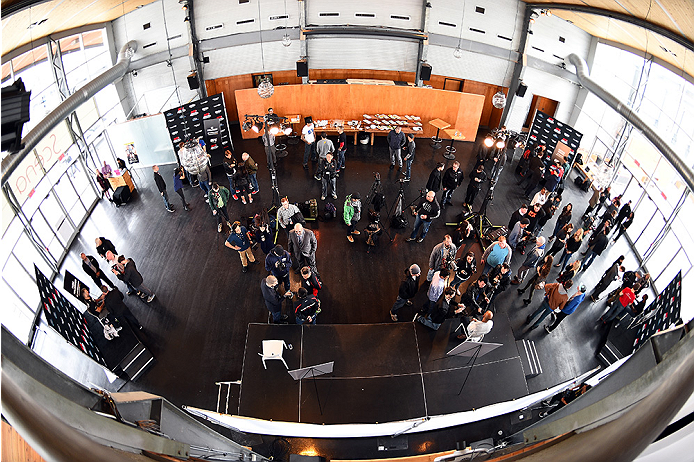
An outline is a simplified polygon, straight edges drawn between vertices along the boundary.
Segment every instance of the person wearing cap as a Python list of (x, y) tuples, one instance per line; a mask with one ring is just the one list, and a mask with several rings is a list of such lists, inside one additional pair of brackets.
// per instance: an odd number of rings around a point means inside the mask
[(549, 333), (555, 329), (565, 318), (572, 314), (583, 301), (585, 297), (587, 289), (585, 284), (580, 284), (578, 289), (569, 299), (565, 306), (560, 311), (556, 313), (556, 318), (549, 326), (545, 325), (544, 328), (547, 333)]
[(348, 231), (347, 238), (349, 242), (354, 242), (353, 234), (358, 235), (361, 233), (356, 229), (356, 225), (360, 219), (362, 207), (360, 200), (360, 193), (356, 192), (347, 196), (344, 204), (343, 215), (344, 222), (348, 227)]
[(519, 268), (515, 277), (511, 284), (515, 285), (519, 285), (530, 270), (536, 266), (544, 254), (545, 248), (545, 243), (546, 239), (542, 236), (536, 238), (535, 247), (527, 256), (520, 268)]
[(393, 321), (398, 321), (397, 311), (406, 305), (410, 306), (412, 303), (411, 299), (415, 296), (419, 288), (419, 281), (421, 272), (420, 267), (416, 264), (412, 264), (409, 268), (405, 270), (405, 278), (401, 283), (396, 300), (390, 311), (390, 316)]
[(290, 290), (290, 281), (289, 272), (292, 266), (291, 254), (285, 250), (284, 250), (282, 246), (278, 244), (267, 254), (265, 261), (265, 269), (278, 279), (279, 282), (284, 285), (284, 290), (286, 291)]

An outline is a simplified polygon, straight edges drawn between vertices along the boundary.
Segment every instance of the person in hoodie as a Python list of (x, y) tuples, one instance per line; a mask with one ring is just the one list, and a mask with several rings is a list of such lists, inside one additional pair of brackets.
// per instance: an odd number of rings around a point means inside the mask
[(353, 243), (354, 241), (353, 235), (358, 235), (361, 233), (356, 229), (356, 225), (360, 219), (362, 209), (360, 200), (361, 198), (359, 193), (355, 192), (347, 197), (344, 204), (343, 217), (345, 223), (348, 227), (348, 232), (347, 237), (348, 241)]

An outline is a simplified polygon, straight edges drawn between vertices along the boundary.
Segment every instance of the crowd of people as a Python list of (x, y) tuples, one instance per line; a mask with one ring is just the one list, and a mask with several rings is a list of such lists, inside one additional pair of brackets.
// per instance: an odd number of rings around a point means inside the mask
[[(622, 205), (621, 196), (611, 197), (609, 188), (594, 190), (584, 215), (575, 218), (573, 203), (564, 203), (562, 196), (565, 179), (571, 166), (569, 159), (555, 158), (542, 144), (525, 148), (515, 171), (521, 205), (509, 216), (508, 231), (477, 253), (468, 245), (477, 237), (470, 222), (462, 220), (458, 228), (432, 248), (422, 289), (427, 293), (425, 305), (417, 311), (413, 320), (437, 330), (446, 318), (462, 318), (459, 338), (480, 338), (491, 330), (495, 310), (494, 299), (514, 284), (519, 296), (528, 293), (522, 304), (530, 305), (536, 292), (545, 293), (534, 312), (527, 317), (528, 331), (538, 328), (547, 316), (553, 315), (553, 321), (544, 327), (548, 333), (583, 303), (588, 291), (586, 285), (578, 282), (581, 273), (599, 259), (610, 243), (617, 241), (631, 224), (634, 216), (630, 200)], [(265, 209), (244, 223), (229, 219), (228, 204), (231, 199), (250, 205), (259, 189), (256, 163), (246, 151), (237, 159), (231, 150), (225, 150), (223, 165), (229, 187), (213, 181), (204, 144), (181, 144), (182, 165), (174, 170), (173, 185), (187, 211), (190, 206), (183, 193), (183, 179), (198, 184), (217, 224), (217, 232), (228, 230), (225, 246), (239, 253), (243, 273), (260, 260), (253, 252), (260, 247), (268, 275), (261, 280), (261, 292), (272, 321), (286, 323), (292, 313), (296, 323), (315, 323), (321, 311), (320, 292), (322, 284), (316, 261), (317, 240), (298, 206), (284, 196), (273, 216)], [(455, 206), (454, 193), (467, 181), (464, 198), (459, 198), (463, 218), (468, 216), (479, 192), (496, 184), (509, 157), (505, 149), (480, 145), (467, 180), (457, 160), (449, 166), (439, 162), (429, 176), (419, 200), (413, 207), (414, 225), (405, 241), (423, 243), (433, 222), (440, 217), (444, 206)], [(308, 117), (300, 135), (304, 145), (303, 168), (308, 169), (309, 160), (316, 163), (314, 178), (321, 182), (321, 200), (338, 199), (336, 181), (345, 167), (346, 138), (342, 127), (338, 127), (337, 146), (325, 133), (317, 134), (312, 120)], [(621, 280), (623, 285), (609, 293), (609, 308), (602, 319), (606, 322), (643, 309), (647, 295), (638, 296), (648, 284), (649, 276), (625, 271), (622, 258), (608, 269), (587, 298), (595, 304), (614, 281)], [(346, 227), (347, 240), (354, 244), (363, 215), (370, 217), (363, 231), (369, 244), (374, 246), (382, 230), (377, 210), (362, 210), (361, 195), (356, 191), (346, 196), (341, 211), (335, 211)], [(387, 136), (391, 167), (405, 177), (400, 181), (409, 181), (416, 145), (413, 134), (405, 134), (396, 126)], [(104, 256), (115, 275), (127, 285), (129, 293), (138, 293), (150, 303), (155, 294), (146, 287), (132, 260), (118, 255), (114, 249), (106, 249)], [(393, 321), (399, 321), (401, 310), (412, 303), (420, 288), (421, 267), (414, 262), (407, 270), (389, 314)], [(94, 258), (83, 255), (85, 272), (100, 286), (102, 281), (113, 287)], [(276, 168), (275, 138), (267, 131), (261, 136), (270, 171)], [(166, 183), (154, 165), (154, 181), (168, 212), (175, 212), (168, 198)], [(277, 242), (280, 228), (285, 231), (286, 249)], [(514, 255), (520, 265), (514, 275), (511, 266)], [(556, 216), (554, 226), (545, 233), (545, 225)], [(290, 276), (293, 269), (297, 280), (293, 291)], [(560, 269), (553, 282), (550, 274), (554, 267)]]

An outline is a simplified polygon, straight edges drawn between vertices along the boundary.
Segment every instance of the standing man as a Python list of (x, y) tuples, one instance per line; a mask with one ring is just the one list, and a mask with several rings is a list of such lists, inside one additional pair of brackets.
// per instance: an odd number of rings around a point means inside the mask
[(421, 270), (417, 264), (412, 264), (409, 268), (405, 270), (405, 278), (401, 283), (396, 300), (390, 311), (391, 319), (396, 322), (398, 321), (397, 311), (401, 309), (405, 305), (409, 306), (413, 305), (411, 299), (415, 296), (418, 290)]
[(412, 234), (406, 240), (407, 242), (414, 241), (417, 237), (420, 227), (422, 228), (422, 233), (417, 242), (422, 242), (426, 235), (433, 219), (438, 217), (440, 213), (440, 206), (436, 200), (434, 191), (429, 191), (423, 199), (421, 199), (417, 209), (417, 216)]
[(623, 263), (625, 257), (621, 254), (603, 274), (598, 283), (594, 288), (590, 296), (591, 301), (594, 303), (600, 298), (602, 292), (606, 290), (614, 281), (620, 279), (620, 273), (624, 273), (625, 269)]
[(162, 197), (165, 204), (166, 210), (169, 212), (175, 212), (174, 208), (169, 204), (168, 197), (166, 189), (166, 184), (163, 178), (159, 173), (159, 169), (158, 165), (153, 165), (152, 168), (154, 173), (153, 174), (156, 185)]
[(522, 219), (527, 214), (528, 210), (528, 204), (522, 204), (519, 209), (515, 211), (511, 216), (508, 226), (509, 231), (513, 230), (516, 223)]
[(213, 184), (208, 195), (208, 202), (213, 214), (218, 219), (218, 225), (217, 229), (221, 234), (223, 223), (225, 223), (231, 228), (230, 220), (227, 208), (230, 192), (225, 187), (221, 187), (216, 183)]
[(387, 136), (388, 146), (389, 144), (390, 159), (391, 163), (390, 167), (391, 171), (394, 168), (396, 159), (400, 170), (402, 167), (402, 158), (401, 154), (402, 148), (405, 144), (405, 137), (401, 130), (401, 126), (396, 126), (395, 129), (392, 129)]
[(462, 183), (464, 176), (462, 171), (460, 168), (460, 164), (457, 160), (453, 162), (451, 167), (447, 169), (443, 176), (442, 182), (443, 190), (441, 206), (444, 207), (448, 204), (453, 205), (451, 200), (454, 190)]
[(471, 210), (475, 199), (479, 191), (481, 184), (486, 180), (487, 176), (484, 170), (484, 165), (480, 164), (470, 178), (469, 183), (467, 189), (465, 201), (463, 206)]
[(443, 170), (445, 166), (444, 163), (439, 162), (431, 172), (425, 187), (426, 191), (432, 191), (437, 194), (441, 187), (442, 175)]
[(333, 143), (327, 136), (327, 132), (321, 132), (321, 139), (317, 142), (316, 146), (316, 150), (318, 155), (318, 160), (320, 161), (326, 158), (327, 154), (335, 152), (335, 148)]
[(404, 181), (409, 183), (411, 175), (411, 166), (415, 156), (415, 149), (416, 149), (414, 132), (407, 135), (407, 152), (403, 160), (404, 160), (406, 168)]
[(319, 274), (316, 267), (315, 255), (317, 247), (317, 241), (313, 232), (304, 228), (301, 223), (296, 223), (292, 232), (290, 233), (288, 241), (288, 249), (291, 254), (296, 273), (298, 273), (300, 268), (308, 265), (315, 274)]
[(82, 260), (82, 268), (90, 277), (95, 283), (99, 288), (101, 284), (102, 279), (109, 287), (114, 288), (114, 284), (105, 276), (101, 270), (97, 261), (93, 256), (89, 256), (84, 253), (81, 253), (80, 256)]
[(208, 161), (206, 161), (203, 168), (201, 168), (198, 174), (198, 179), (200, 188), (204, 191), (204, 198), (207, 199), (209, 191), (211, 186), (212, 176)]
[(296, 205), (290, 203), (287, 197), (283, 197), (280, 201), (281, 205), (277, 212), (277, 220), (282, 228), (287, 232), (288, 237), (295, 224), (294, 220), (297, 218), (300, 211)]
[(313, 121), (310, 116), (305, 118), (305, 125), (302, 129), (301, 139), (305, 144), (305, 148), (303, 162), (303, 168), (308, 171), (308, 166), (309, 156), (312, 161), (316, 162), (316, 139)]
[(586, 289), (587, 291), (585, 284), (580, 284), (580, 285), (576, 293), (573, 294), (567, 303), (562, 310), (556, 313), (556, 318), (549, 326), (545, 325), (544, 328), (548, 335), (552, 331), (567, 317), (573, 313), (576, 309), (583, 301), (585, 297)]
[(225, 242), (225, 246), (237, 251), (240, 256), (242, 264), (242, 270), (245, 274), (248, 270), (248, 263), (257, 263), (251, 249), (251, 245), (246, 228), (242, 226), (239, 221), (235, 221), (231, 226), (231, 233)]
[(322, 187), (321, 200), (325, 200), (327, 195), (330, 194), (333, 199), (337, 199), (336, 186), (336, 180), (338, 168), (337, 163), (333, 156), (332, 152), (328, 152), (325, 157), (320, 159), (318, 168), (316, 172), (316, 178), (322, 180)]
[(511, 284), (516, 285), (520, 284), (531, 269), (537, 266), (545, 251), (545, 238), (542, 236), (536, 238), (535, 246), (531, 252), (527, 256), (524, 262), (519, 268), (515, 277)]
[(303, 287), (300, 287), (297, 293), (299, 300), (294, 303), (295, 318), (296, 324), (300, 325), (305, 323), (316, 324), (317, 316), (321, 311), (320, 305), (320, 301), (315, 295), (311, 294)]
[(114, 256), (118, 254), (112, 242), (104, 237), (99, 237), (95, 239), (96, 250), (99, 256), (106, 259), (106, 253), (110, 250)]
[(185, 177), (185, 173), (182, 167), (177, 167), (174, 171), (173, 176), (173, 180), (174, 188), (175, 192), (179, 195), (182, 201), (184, 210), (188, 212), (188, 203), (186, 202), (183, 190), (183, 180)]
[(269, 170), (274, 170), (277, 162), (276, 158), (275, 137), (270, 131), (267, 126), (261, 138), (263, 143), (266, 155), (267, 165)]
[(500, 236), (497, 241), (491, 244), (485, 251), (481, 259), (481, 262), (484, 266), (483, 275), (486, 275), (490, 270), (503, 263), (509, 264), (512, 256), (512, 251), (509, 245), (507, 244), (505, 236)]
[(609, 228), (605, 227), (605, 228), (599, 231), (597, 236), (596, 236), (588, 255), (584, 259), (580, 269), (582, 271), (588, 268), (593, 262), (597, 256), (601, 255), (606, 248), (609, 243), (609, 239), (608, 236), (609, 232)]
[(454, 289), (450, 287), (446, 287), (442, 295), (426, 316), (417, 316), (415, 320), (428, 327), (434, 330), (438, 330), (443, 322), (447, 319), (462, 313), (464, 307), (458, 307), (458, 303), (454, 299), (456, 293)]
[(551, 283), (545, 284), (545, 296), (543, 301), (539, 308), (526, 319), (526, 324), (530, 324), (532, 319), (539, 317), (530, 327), (527, 331), (531, 331), (537, 328), (547, 316), (557, 309), (562, 310), (568, 302), (568, 291), (573, 285), (573, 280), (569, 280), (562, 283)]
[(337, 125), (338, 136), (337, 157), (337, 169), (338, 173), (345, 168), (345, 156), (347, 148), (346, 146), (347, 142), (347, 138), (342, 125)]
[(127, 285), (134, 288), (142, 299), (145, 299), (149, 303), (153, 301), (156, 295), (147, 287), (143, 283), (143, 278), (136, 268), (135, 262), (130, 259), (126, 259), (122, 254), (118, 258), (118, 264), (124, 268), (122, 274), (117, 274), (117, 277), (123, 281)]
[(287, 320), (287, 316), (282, 314), (282, 303), (285, 298), (290, 298), (293, 296), (291, 292), (287, 291), (284, 297), (277, 292), (278, 282), (274, 276), (269, 275), (261, 281), (260, 287), (267, 309), (272, 314), (272, 323), (279, 323)]
[(242, 159), (250, 180), (251, 194), (255, 194), (259, 191), (259, 187), (257, 179), (257, 175), (258, 167), (256, 163), (250, 156), (246, 151), (242, 155)]
[(498, 179), (504, 167), (507, 160), (505, 149), (494, 149), (492, 157), (493, 164), (491, 170), (491, 185), (494, 186), (498, 181)]
[(550, 193), (554, 192), (554, 191), (561, 181), (563, 177), (564, 173), (564, 169), (562, 166), (562, 162), (560, 159), (556, 159), (552, 165), (551, 164), (546, 174), (546, 180), (545, 187)]
[(443, 268), (451, 269), (451, 263), (455, 261), (457, 249), (456, 245), (452, 241), (451, 236), (447, 234), (444, 237), (443, 241), (435, 246), (430, 254), (429, 265), (429, 269), (427, 275), (427, 280), (431, 282), (434, 272), (435, 272)]
[(525, 232), (528, 227), (530, 223), (529, 218), (521, 218), (521, 220), (516, 222), (514, 226), (508, 236), (508, 243), (514, 251), (517, 246), (525, 234)]
[(344, 204), (343, 217), (345, 223), (348, 227), (348, 233), (347, 238), (349, 242), (354, 242), (354, 239), (352, 235), (358, 235), (361, 233), (356, 229), (356, 225), (360, 219), (362, 207), (360, 200), (360, 194), (356, 192), (347, 197)]
[(285, 291), (290, 291), (290, 282), (289, 271), (292, 265), (292, 262), (290, 253), (283, 249), (281, 245), (277, 244), (268, 254), (265, 261), (265, 269), (278, 279), (278, 281), (282, 283)]

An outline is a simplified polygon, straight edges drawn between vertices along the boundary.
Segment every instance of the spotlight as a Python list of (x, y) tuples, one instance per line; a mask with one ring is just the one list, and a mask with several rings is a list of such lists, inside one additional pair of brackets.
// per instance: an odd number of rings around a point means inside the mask
[(492, 147), (494, 143), (494, 139), (490, 136), (488, 136), (484, 141), (485, 146), (488, 147)]
[(546, 16), (551, 17), (552, 15), (551, 9), (550, 11), (549, 9), (545, 11)]
[(272, 135), (276, 135), (278, 134), (280, 130), (279, 129), (276, 125), (273, 125), (269, 130), (269, 131)]
[(251, 128), (253, 131), (257, 133), (262, 130), (264, 125), (263, 122), (255, 122)]
[(292, 133), (293, 130), (291, 126), (288, 126), (283, 129), (284, 134), (288, 136)]
[(499, 149), (503, 149), (505, 147), (505, 143), (503, 139), (499, 139), (496, 143), (496, 148)]

